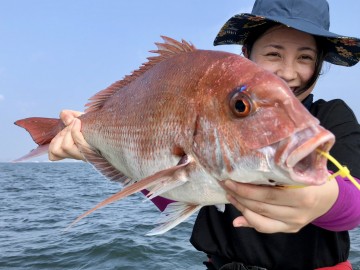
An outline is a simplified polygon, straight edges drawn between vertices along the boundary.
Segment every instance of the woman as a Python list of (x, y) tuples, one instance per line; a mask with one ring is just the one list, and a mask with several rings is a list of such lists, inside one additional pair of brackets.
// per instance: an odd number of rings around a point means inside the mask
[[(310, 269), (335, 266), (337, 270), (348, 258), (350, 244), (347, 230), (354, 228), (360, 223), (360, 203), (357, 189), (349, 182), (339, 178), (322, 186), (291, 190), (285, 190), (269, 187), (254, 186), (226, 181), (225, 185), (231, 205), (227, 205), (224, 213), (219, 212), (215, 207), (206, 207), (201, 210), (194, 226), (191, 242), (196, 248), (208, 254), (211, 259), (206, 265), (211, 269)], [(314, 102), (311, 95), (324, 60), (339, 65), (350, 66), (359, 62), (359, 40), (354, 38), (342, 38), (328, 31), (328, 6), (325, 0), (300, 1), (280, 0), (264, 0), (255, 2), (252, 14), (242, 14), (232, 17), (224, 26), (215, 40), (215, 44), (242, 44), (245, 56), (284, 79), (300, 100), (321, 123), (335, 134), (337, 141), (331, 152), (341, 163), (347, 165), (354, 176), (360, 177), (360, 127), (352, 112), (343, 101), (337, 100), (326, 102), (322, 100)], [(79, 113), (65, 110), (60, 116), (66, 124), (71, 126), (60, 133), (51, 143), (49, 157), (54, 160), (70, 157), (83, 159), (73, 142), (86, 144), (80, 132), (80, 120), (72, 120)], [(329, 170), (337, 170), (330, 163)]]
[[(295, 190), (283, 190), (267, 187), (259, 187), (227, 181), (225, 185), (231, 205), (227, 205), (225, 212), (220, 214), (214, 207), (203, 208), (198, 215), (190, 242), (198, 249), (205, 252), (210, 256), (209, 269), (312, 269), (333, 266), (335, 270), (351, 266), (343, 264), (348, 258), (350, 244), (347, 230), (354, 228), (360, 223), (360, 212), (357, 191), (349, 182), (339, 178), (320, 187), (311, 187)], [(297, 1), (281, 0), (264, 0), (255, 2), (252, 13), (235, 15), (222, 27), (213, 44), (243, 44), (243, 55), (282, 78), (314, 116), (318, 118), (323, 126), (333, 132), (336, 137), (336, 143), (331, 152), (341, 163), (347, 165), (354, 176), (360, 177), (360, 127), (352, 112), (342, 100), (335, 100), (327, 102), (323, 100), (313, 102), (313, 90), (324, 60), (337, 65), (350, 66), (359, 62), (360, 40), (353, 38), (340, 36), (329, 32), (329, 10), (326, 0)], [(335, 171), (335, 167), (329, 164), (329, 169)]]

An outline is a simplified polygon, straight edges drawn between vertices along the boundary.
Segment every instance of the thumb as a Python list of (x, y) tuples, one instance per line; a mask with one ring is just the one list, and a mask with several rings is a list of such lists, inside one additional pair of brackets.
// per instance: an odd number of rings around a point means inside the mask
[(233, 226), (236, 227), (254, 227), (250, 225), (244, 216), (241, 216), (236, 218), (233, 221)]

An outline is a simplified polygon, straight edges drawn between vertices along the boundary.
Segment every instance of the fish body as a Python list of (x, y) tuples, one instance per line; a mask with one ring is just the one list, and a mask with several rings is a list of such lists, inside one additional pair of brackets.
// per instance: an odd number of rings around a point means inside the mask
[[(90, 147), (78, 145), (84, 156), (98, 171), (111, 180), (120, 182), (124, 187), (121, 191), (88, 212), (85, 215), (106, 204), (144, 189), (150, 190), (149, 197), (160, 196), (177, 201), (175, 209), (154, 233), (161, 233), (173, 227), (204, 205), (210, 205), (228, 203), (224, 191), (218, 183), (229, 178), (238, 182), (269, 185), (319, 185), (324, 183), (328, 176), (326, 161), (315, 149), (328, 152), (334, 143), (334, 136), (319, 125), (319, 121), (311, 115), (293, 94), (284, 81), (245, 58), (228, 52), (198, 50), (191, 44), (164, 37), (165, 43), (158, 43), (158, 56), (153, 57), (136, 71), (91, 97), (84, 115), (80, 116), (83, 134)], [(63, 126), (60, 121), (50, 120), (52, 128), (39, 127), (39, 123), (47, 122), (42, 118), (28, 118), (15, 123), (27, 129), (40, 146), (48, 144)], [(40, 131), (41, 139), (34, 136)]]

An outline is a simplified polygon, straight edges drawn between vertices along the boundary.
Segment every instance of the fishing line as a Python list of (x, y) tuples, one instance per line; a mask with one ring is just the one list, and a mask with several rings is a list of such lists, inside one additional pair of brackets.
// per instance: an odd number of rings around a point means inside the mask
[(335, 178), (335, 177), (339, 175), (344, 178), (347, 177), (360, 191), (360, 185), (351, 175), (349, 170), (346, 166), (342, 166), (337, 160), (328, 153), (317, 149), (317, 152), (324, 156), (325, 157), (336, 166), (339, 170), (331, 175), (329, 176), (329, 180), (331, 180)]

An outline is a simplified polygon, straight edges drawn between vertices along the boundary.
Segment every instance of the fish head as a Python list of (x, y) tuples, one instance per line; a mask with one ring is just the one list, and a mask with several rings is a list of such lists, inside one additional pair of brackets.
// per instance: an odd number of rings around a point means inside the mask
[(236, 55), (232, 55), (219, 60), (210, 67), (198, 87), (202, 88), (194, 136), (194, 151), (201, 164), (219, 180), (230, 179), (241, 182), (260, 184), (283, 185), (321, 185), (327, 180), (328, 175), (326, 158), (322, 157), (318, 150), (328, 152), (334, 143), (335, 139), (332, 133), (320, 126), (319, 122), (298, 100), (284, 81), (275, 75), (263, 69), (246, 58)]

